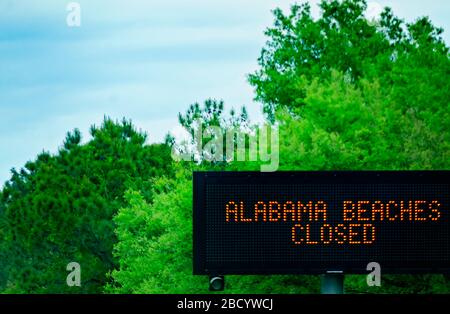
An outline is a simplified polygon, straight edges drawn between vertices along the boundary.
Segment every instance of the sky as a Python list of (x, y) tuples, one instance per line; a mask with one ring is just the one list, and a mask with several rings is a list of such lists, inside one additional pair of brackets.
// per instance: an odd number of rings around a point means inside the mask
[[(68, 27), (66, 20), (69, 13), (66, 8), (71, 1), (55, 0), (0, 0), (0, 185), (10, 177), (10, 168), (21, 167), (43, 150), (55, 153), (69, 131), (79, 127), (86, 141), (90, 124), (99, 125), (105, 115), (115, 119), (128, 118), (140, 129), (148, 133), (150, 142), (161, 142), (168, 131), (176, 134), (181, 131), (177, 121), (177, 113), (185, 111), (190, 104), (212, 98), (225, 100), (226, 108), (246, 106), (253, 121), (262, 120), (261, 104), (254, 102), (254, 91), (247, 81), (247, 75), (257, 69), (257, 59), (266, 40), (263, 32), (273, 21), (271, 10), (277, 7), (287, 10), (294, 0), (142, 0), (78, 0), (81, 10), (81, 27)], [(368, 16), (376, 16), (384, 6), (392, 7), (395, 14), (410, 22), (422, 15), (428, 15), (436, 25), (445, 28), (444, 39), (449, 43), (449, 26), (450, 1), (444, 0), (381, 0), (369, 2)], [(319, 14), (318, 1), (310, 1), (315, 17)]]

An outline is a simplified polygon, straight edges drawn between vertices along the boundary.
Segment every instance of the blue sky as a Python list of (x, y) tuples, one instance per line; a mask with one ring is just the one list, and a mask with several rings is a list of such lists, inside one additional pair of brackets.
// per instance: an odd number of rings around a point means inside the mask
[[(281, 0), (157, 0), (143, 1), (93, 0), (77, 1), (81, 7), (81, 28), (69, 28), (66, 24), (66, 5), (71, 1), (53, 0), (0, 0), (0, 184), (7, 180), (11, 167), (20, 167), (43, 150), (55, 152), (70, 129), (79, 128), (87, 139), (90, 124), (99, 124), (105, 114), (114, 118), (130, 117), (137, 127), (149, 133), (150, 142), (161, 141), (168, 131), (177, 132), (177, 113), (185, 110), (189, 104), (211, 97), (224, 100), (228, 107), (247, 105), (252, 120), (261, 120), (260, 105), (253, 102), (253, 90), (246, 81), (246, 75), (257, 68), (257, 59), (265, 41), (263, 30), (272, 23), (271, 10), (278, 6), (286, 10), (293, 1)], [(429, 15), (435, 24), (444, 28), (446, 42), (450, 43), (449, 28), (450, 0), (411, 0), (381, 1), (369, 1), (372, 14), (376, 14), (382, 6), (391, 6), (396, 14), (410, 21), (418, 16)], [(317, 1), (311, 1), (314, 14), (318, 14)]]

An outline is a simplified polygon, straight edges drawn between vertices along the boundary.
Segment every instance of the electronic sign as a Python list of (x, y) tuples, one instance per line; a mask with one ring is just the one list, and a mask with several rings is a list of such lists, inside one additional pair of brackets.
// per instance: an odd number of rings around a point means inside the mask
[(194, 274), (317, 274), (329, 272), (366, 273), (368, 263), (379, 262), (383, 273), (447, 273), (450, 268), (450, 221), (449, 217), (450, 197), (450, 171), (327, 171), (305, 172), (194, 172)]

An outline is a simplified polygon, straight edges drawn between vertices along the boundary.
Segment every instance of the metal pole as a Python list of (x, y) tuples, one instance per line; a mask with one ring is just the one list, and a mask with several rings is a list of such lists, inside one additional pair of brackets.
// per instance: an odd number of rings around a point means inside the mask
[(321, 276), (321, 294), (343, 294), (344, 292), (344, 274), (339, 273), (335, 274), (331, 273), (328, 273)]

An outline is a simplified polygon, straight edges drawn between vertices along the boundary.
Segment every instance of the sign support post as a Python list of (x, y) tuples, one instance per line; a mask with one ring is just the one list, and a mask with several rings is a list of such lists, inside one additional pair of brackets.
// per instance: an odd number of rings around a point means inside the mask
[(321, 294), (343, 294), (344, 292), (344, 274), (340, 273), (328, 273), (321, 276)]

